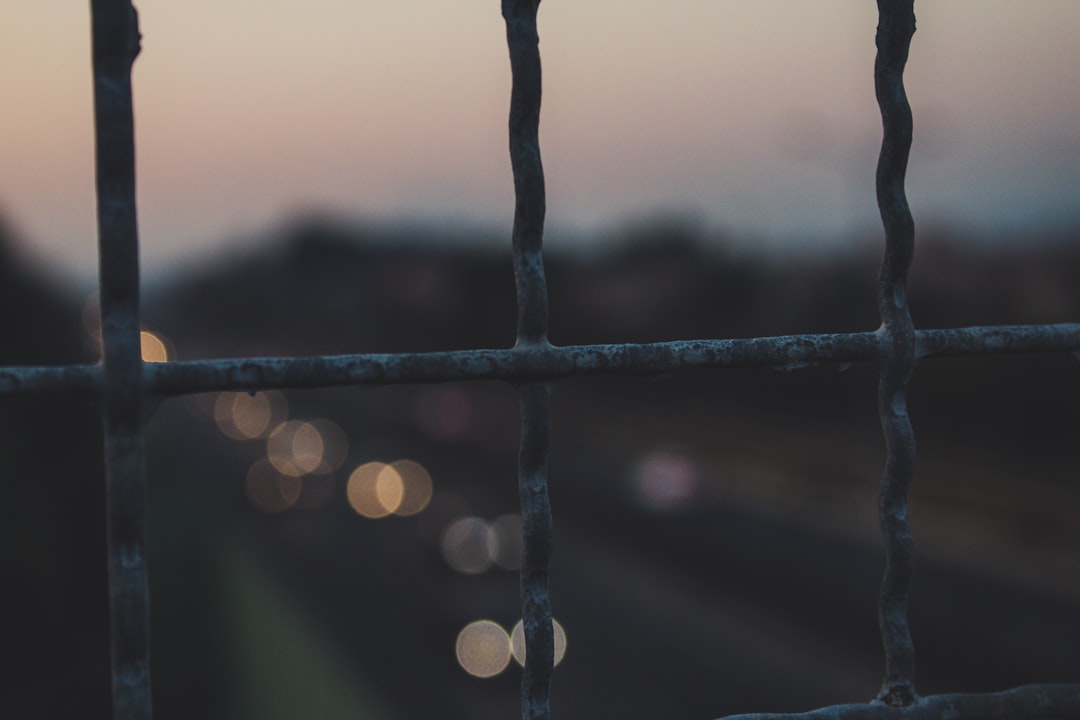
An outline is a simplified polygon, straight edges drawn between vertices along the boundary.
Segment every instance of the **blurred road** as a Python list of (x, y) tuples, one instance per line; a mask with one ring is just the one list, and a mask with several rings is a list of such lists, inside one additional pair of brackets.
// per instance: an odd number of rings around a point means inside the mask
[[(874, 695), (882, 673), (874, 604), (883, 563), (880, 541), (860, 527), (847, 527), (844, 507), (829, 516), (803, 498), (803, 513), (782, 512), (735, 492), (714, 493), (716, 468), (705, 451), (695, 454), (699, 490), (692, 502), (666, 509), (647, 505), (633, 492), (634, 462), (648, 447), (614, 460), (599, 436), (578, 435), (567, 418), (568, 431), (556, 434), (551, 469), (556, 549), (552, 578), (553, 612), (568, 634), (568, 654), (554, 675), (553, 702), (561, 716), (589, 716), (710, 718), (737, 712), (803, 710), (827, 704), (866, 700)], [(438, 498), (451, 499), (488, 518), (515, 509), (512, 397), (496, 393), (487, 410), (492, 425), (512, 427), (485, 442), (437, 447), (410, 424), (408, 413), (378, 402), (377, 424), (384, 437), (382, 450), (426, 447), (438, 497), (430, 511), (415, 518), (361, 519), (345, 504), (340, 484), (334, 501), (319, 510), (265, 516), (246, 506), (235, 481), (224, 480), (222, 470), (235, 463), (216, 450), (198, 457), (218, 471), (196, 471), (195, 459), (185, 475), (200, 476), (216, 488), (230, 526), (226, 539), (245, 546), (304, 612), (354, 675), (377, 692), (395, 717), (502, 718), (517, 714), (519, 673), (515, 665), (495, 679), (470, 678), (454, 660), (454, 637), (470, 621), (488, 617), (508, 628), (517, 620), (517, 574), (497, 569), (468, 577), (451, 570), (437, 548)], [(1070, 681), (1080, 675), (1080, 604), (1075, 596), (1041, 590), (1001, 572), (984, 572), (923, 553), (919, 560), (911, 610), (922, 692), (996, 690), (1029, 682)], [(790, 464), (782, 453), (757, 475), (783, 474)], [(582, 424), (594, 419), (571, 399), (559, 413), (577, 414)], [(692, 438), (691, 428), (677, 427), (671, 433)]]

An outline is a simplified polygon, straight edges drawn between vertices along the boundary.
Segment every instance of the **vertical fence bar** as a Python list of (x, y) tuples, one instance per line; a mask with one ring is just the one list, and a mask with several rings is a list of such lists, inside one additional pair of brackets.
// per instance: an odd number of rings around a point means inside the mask
[(548, 720), (550, 716), (550, 687), (554, 658), (554, 642), (549, 584), (549, 571), (552, 548), (553, 522), (548, 493), (547, 472), (547, 456), (550, 428), (549, 385), (532, 382), (518, 387), (521, 406), (521, 443), (519, 455), (519, 490), (523, 524), (523, 560), (520, 575), (522, 618), (526, 641), (526, 654), (522, 680), (522, 720)]
[(547, 344), (548, 320), (547, 293), (542, 256), (542, 243), (546, 205), (544, 177), (538, 135), (542, 85), (536, 16), (540, 0), (502, 0), (502, 13), (505, 20), (513, 80), (509, 122), (509, 146), (515, 191), (515, 209), (512, 234), (518, 307), (518, 344)]
[[(538, 135), (542, 82), (536, 18), (539, 0), (501, 0), (513, 77), (509, 118), (509, 149), (515, 189), (515, 207), (512, 236), (514, 267), (518, 307), (517, 348), (548, 347), (548, 306), (542, 254), (542, 245), (545, 209), (545, 189)], [(552, 544), (552, 520), (547, 481), (547, 458), (550, 424), (550, 386), (541, 382), (518, 385), (521, 408), (521, 442), (519, 456), (519, 490), (523, 523), (523, 561), (520, 578), (522, 615), (526, 646), (521, 693), (522, 720), (548, 720), (550, 716), (550, 688), (554, 656), (554, 645), (549, 584), (549, 573)]]
[(893, 706), (908, 706), (915, 701), (914, 677), (915, 655), (907, 615), (909, 589), (914, 569), (914, 548), (907, 515), (907, 498), (915, 468), (915, 439), (907, 408), (907, 387), (915, 365), (915, 332), (906, 297), (906, 280), (914, 250), (914, 224), (903, 187), (912, 137), (912, 116), (903, 83), (903, 73), (915, 27), (913, 0), (878, 0), (879, 20), (876, 38), (875, 91), (882, 118), (883, 138), (876, 175), (877, 200), (885, 232), (885, 251), (879, 275), (880, 292), (879, 307), (882, 320), (879, 392), (879, 415), (886, 443), (886, 466), (879, 497), (879, 520), (886, 544), (886, 569), (879, 595), (879, 624), (885, 655), (885, 673), (879, 699)]
[(134, 138), (131, 69), (140, 48), (137, 14), (129, 0), (91, 0), (95, 114), (100, 293), (103, 338), (105, 449), (108, 514), (108, 557), (113, 698), (113, 715), (116, 720), (150, 720), (151, 712), (148, 584), (146, 565), (146, 498), (142, 430), (142, 364), (140, 346), (138, 244), (135, 202)]

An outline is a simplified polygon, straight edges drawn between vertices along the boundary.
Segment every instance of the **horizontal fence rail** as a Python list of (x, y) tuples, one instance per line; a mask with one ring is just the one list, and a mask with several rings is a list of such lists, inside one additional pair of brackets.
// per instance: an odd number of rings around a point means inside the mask
[[(482, 380), (504, 380), (509, 382), (546, 381), (585, 375), (661, 374), (683, 370), (755, 367), (789, 370), (818, 365), (876, 362), (881, 357), (882, 332), (869, 332), (661, 342), (638, 344), (606, 344), (567, 346), (519, 346), (512, 348), (412, 353), (240, 358), (143, 364), (142, 373), (146, 394), (165, 396), (224, 390), (309, 389), (350, 386), (437, 383)], [(1030, 353), (1080, 352), (1080, 323), (919, 330), (915, 331), (917, 361), (970, 356)], [(104, 376), (98, 364), (48, 367), (0, 367), (0, 396), (58, 395), (99, 397)]]
[(898, 708), (879, 701), (867, 704), (853, 704), (833, 706), (803, 713), (759, 713), (728, 716), (722, 720), (996, 720), (1063, 720), (1080, 717), (1080, 686), (1068, 684), (1047, 684), (1026, 686), (998, 693), (948, 694), (918, 698), (908, 706)]
[(918, 696), (915, 685), (915, 650), (908, 625), (907, 598), (914, 567), (906, 498), (914, 475), (915, 435), (907, 411), (907, 386), (920, 361), (936, 358), (1030, 352), (1080, 352), (1080, 323), (916, 330), (908, 309), (906, 281), (914, 250), (914, 224), (904, 189), (913, 123), (902, 76), (915, 29), (914, 0), (880, 0), (874, 82), (884, 130), (876, 177), (877, 199), (886, 238), (879, 278), (880, 329), (867, 332), (555, 347), (548, 342), (548, 305), (542, 250), (545, 211), (545, 184), (538, 136), (542, 83), (537, 21), (539, 0), (501, 0), (512, 78), (508, 132), (515, 196), (512, 242), (518, 309), (516, 341), (514, 348), (418, 353), (252, 358), (156, 363), (142, 363), (139, 348), (139, 278), (134, 176), (134, 141), (130, 71), (140, 47), (139, 21), (130, 0), (91, 0), (92, 18), (103, 360), (100, 365), (0, 368), (0, 397), (60, 395), (98, 399), (105, 419), (113, 703), (116, 720), (149, 720), (151, 713), (149, 602), (146, 569), (146, 505), (142, 431), (144, 398), (203, 392), (491, 380), (514, 384), (520, 399), (519, 491), (523, 521), (522, 612), (527, 650), (521, 690), (521, 710), (524, 720), (550, 719), (553, 637), (549, 576), (553, 529), (547, 478), (551, 383), (564, 378), (608, 374), (659, 374), (682, 370), (757, 367), (789, 370), (806, 366), (874, 362), (879, 368), (878, 408), (886, 444), (885, 471), (880, 485), (879, 520), (886, 547), (885, 570), (879, 594), (879, 627), (885, 657), (882, 689), (870, 703), (831, 706), (805, 713), (736, 715), (728, 720), (990, 720), (1080, 717), (1080, 684), (1032, 685), (997, 693)]

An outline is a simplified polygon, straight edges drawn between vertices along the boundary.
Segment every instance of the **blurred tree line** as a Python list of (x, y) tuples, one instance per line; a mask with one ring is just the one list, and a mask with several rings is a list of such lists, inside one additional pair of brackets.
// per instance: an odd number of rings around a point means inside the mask
[[(415, 230), (358, 226), (317, 219), (298, 223), (275, 245), (175, 278), (149, 295), (144, 317), (175, 340), (182, 359), (231, 356), (409, 352), (509, 346), (514, 343), (515, 295), (509, 249), (488, 233), (446, 229)], [(634, 342), (875, 330), (880, 324), (877, 307), (878, 243), (870, 237), (856, 249), (840, 253), (801, 248), (784, 255), (755, 253), (680, 219), (667, 218), (626, 229), (601, 249), (548, 249), (545, 261), (549, 288), (551, 340), (555, 345)], [(921, 232), (909, 283), (912, 314), (917, 328), (1004, 324), (1075, 322), (1080, 318), (1080, 245), (1074, 233), (984, 243), (954, 230), (930, 228)], [(914, 408), (938, 398), (956, 398), (954, 409), (926, 411), (918, 421), (950, 428), (976, 438), (1024, 435), (1038, 449), (1061, 448), (1080, 420), (1069, 398), (1080, 383), (1073, 358), (1060, 354), (1035, 358), (1020, 356), (924, 362), (911, 389)], [(847, 404), (830, 401), (835, 388), (812, 379), (787, 384), (782, 397), (774, 389), (773, 374), (740, 372), (738, 383), (728, 383), (721, 373), (699, 375), (700, 382), (724, 383), (733, 403), (766, 411), (797, 405), (810, 413), (843, 412)], [(1005, 423), (991, 408), (1013, 409)]]

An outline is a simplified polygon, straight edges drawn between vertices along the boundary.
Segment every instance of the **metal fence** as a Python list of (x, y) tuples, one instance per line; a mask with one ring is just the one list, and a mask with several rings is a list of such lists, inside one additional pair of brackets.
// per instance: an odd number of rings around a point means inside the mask
[(1080, 684), (1031, 685), (995, 694), (961, 694), (920, 697), (914, 688), (915, 654), (907, 619), (908, 592), (913, 573), (913, 542), (907, 516), (907, 494), (914, 474), (915, 438), (907, 410), (907, 384), (920, 360), (947, 356), (1080, 350), (1080, 324), (1004, 326), (916, 330), (907, 306), (906, 280), (914, 249), (914, 224), (903, 189), (912, 134), (912, 116), (902, 78), (915, 25), (914, 0), (880, 0), (874, 79), (884, 130), (876, 177), (877, 200), (884, 227), (885, 249), (879, 275), (880, 329), (870, 332), (609, 345), (553, 346), (548, 341), (548, 304), (541, 248), (545, 213), (544, 179), (538, 139), (541, 75), (536, 19), (539, 0), (501, 0), (513, 77), (509, 122), (509, 143), (516, 198), (512, 237), (518, 308), (517, 343), (511, 348), (428, 353), (244, 359), (146, 364), (140, 354), (138, 241), (136, 219), (131, 68), (140, 48), (137, 14), (129, 0), (91, 0), (103, 361), (96, 365), (0, 368), (0, 396), (66, 395), (100, 399), (105, 425), (108, 510), (108, 561), (114, 718), (119, 720), (151, 718), (148, 581), (146, 566), (146, 497), (143, 443), (144, 399), (209, 391), (422, 383), (498, 379), (514, 385), (520, 397), (522, 431), (519, 458), (519, 489), (524, 530), (521, 599), (527, 650), (521, 690), (522, 716), (527, 720), (550, 718), (549, 692), (554, 656), (548, 579), (553, 525), (546, 485), (550, 387), (561, 378), (593, 374), (649, 374), (695, 368), (873, 362), (879, 367), (879, 413), (888, 451), (879, 496), (879, 520), (886, 547), (886, 567), (879, 595), (879, 624), (885, 659), (884, 679), (878, 696), (866, 704), (840, 705), (804, 713), (739, 715), (739, 720), (775, 718), (835, 720), (1062, 718), (1080, 718)]

